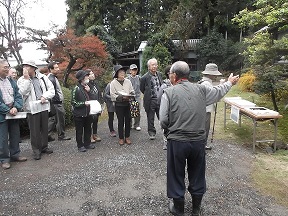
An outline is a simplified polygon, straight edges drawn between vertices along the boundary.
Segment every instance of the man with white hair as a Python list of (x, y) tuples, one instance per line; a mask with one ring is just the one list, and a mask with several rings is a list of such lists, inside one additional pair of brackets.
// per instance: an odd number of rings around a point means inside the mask
[(144, 94), (143, 101), (144, 108), (147, 116), (148, 128), (148, 132), (150, 140), (154, 140), (155, 139), (156, 131), (154, 124), (155, 114), (159, 120), (159, 110), (160, 106), (158, 98), (158, 96), (160, 92), (160, 88), (162, 84), (162, 78), (160, 72), (156, 71), (158, 70), (158, 64), (156, 59), (154, 58), (148, 60), (147, 64), (148, 68), (148, 72), (144, 75), (142, 77), (140, 81), (140, 89), (143, 94)]
[[(9, 169), (11, 165), (10, 166), (10, 161), (15, 161), (22, 162), (27, 160), (27, 158), (20, 156), (20, 148), (19, 146), (20, 136), (19, 119), (6, 119), (6, 115), (16, 116), (18, 112), (22, 109), (23, 104), (23, 100), (18, 90), (16, 82), (10, 77), (8, 75), (10, 67), (6, 59), (0, 59), (0, 162), (3, 169)], [(9, 140), (7, 139), (9, 135)]]
[(24, 102), (24, 111), (28, 112), (27, 116), (30, 132), (30, 136), (31, 144), (33, 152), (33, 158), (40, 161), (42, 152), (48, 154), (54, 153), (52, 149), (48, 148), (48, 110), (45, 110), (31, 114), (31, 105), (36, 102), (40, 102), (40, 105), (44, 105), (45, 103), (49, 103), (48, 100), (53, 98), (55, 94), (54, 86), (53, 85), (46, 75), (42, 74), (38, 71), (36, 71), (37, 67), (34, 61), (27, 61), (22, 63), (23, 69), (23, 76), (20, 77), (17, 82), (19, 89), (20, 94), (23, 96)]
[(163, 129), (167, 131), (167, 138), (168, 142), (167, 147), (167, 195), (170, 199), (169, 208), (170, 212), (174, 215), (184, 215), (185, 176), (185, 168), (187, 162), (187, 168), (189, 184), (188, 189), (192, 197), (192, 215), (196, 216), (200, 215), (200, 210), (202, 198), (206, 190), (205, 170), (206, 168), (205, 151), (206, 135), (205, 125), (206, 105), (212, 104), (220, 100), (230, 89), (238, 81), (239, 77), (230, 75), (227, 82), (214, 87), (210, 87), (189, 82), (188, 79), (190, 71), (187, 63), (182, 61), (177, 61), (172, 66), (170, 70), (175, 76), (176, 85), (170, 87), (165, 90), (161, 100), (160, 111), (160, 123)]

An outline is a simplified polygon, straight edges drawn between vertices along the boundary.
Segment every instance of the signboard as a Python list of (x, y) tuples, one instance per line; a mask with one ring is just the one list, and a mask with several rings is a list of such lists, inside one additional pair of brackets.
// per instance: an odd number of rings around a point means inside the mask
[(239, 123), (240, 113), (240, 109), (232, 105), (231, 108), (231, 112), (230, 116), (231, 120), (238, 124)]

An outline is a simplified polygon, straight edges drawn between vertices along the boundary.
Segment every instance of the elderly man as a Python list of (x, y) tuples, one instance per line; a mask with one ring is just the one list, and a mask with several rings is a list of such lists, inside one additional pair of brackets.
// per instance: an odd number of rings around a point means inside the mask
[(55, 62), (50, 62), (48, 65), (49, 74), (47, 75), (49, 79), (52, 83), (54, 88), (55, 94), (54, 98), (53, 96), (51, 103), (52, 102), (51, 106), (55, 106), (54, 107), (56, 111), (56, 115), (52, 117), (49, 118), (48, 123), (48, 141), (55, 141), (55, 137), (54, 139), (51, 134), (55, 128), (57, 124), (58, 140), (71, 140), (71, 138), (66, 136), (65, 133), (65, 111), (63, 102), (64, 98), (62, 90), (60, 84), (56, 75), (60, 72), (58, 64)]
[(143, 94), (144, 94), (143, 101), (145, 111), (147, 116), (148, 128), (148, 133), (151, 141), (155, 139), (156, 131), (154, 124), (155, 112), (157, 117), (159, 120), (159, 106), (160, 108), (159, 100), (157, 100), (158, 96), (160, 92), (160, 88), (162, 84), (162, 78), (160, 72), (157, 71), (158, 67), (157, 59), (153, 58), (148, 60), (147, 64), (148, 68), (149, 71), (144, 75), (143, 76), (140, 81), (140, 89)]
[[(222, 73), (218, 71), (218, 67), (217, 65), (213, 63), (210, 63), (205, 66), (205, 70), (202, 72), (203, 76), (202, 80), (198, 82), (198, 83), (202, 85), (206, 85), (212, 87), (213, 85), (213, 81), (216, 81), (217, 76), (221, 76), (222, 74)], [(211, 114), (214, 110), (214, 104), (209, 104), (211, 105), (206, 106), (206, 122), (205, 126), (206, 130), (206, 144), (205, 148), (206, 150), (210, 150), (213, 148), (210, 146), (208, 146), (208, 138), (210, 129), (211, 119)], [(226, 80), (221, 78), (220, 83), (222, 83)]]
[[(54, 151), (48, 147), (48, 109), (45, 108), (45, 103), (49, 103), (48, 100), (54, 98), (55, 92), (53, 85), (46, 75), (39, 73), (41, 72), (36, 71), (37, 67), (34, 61), (28, 61), (23, 63), (23, 76), (20, 77), (17, 82), (19, 89), (20, 94), (23, 96), (24, 101), (24, 111), (28, 112), (28, 121), (30, 132), (30, 136), (31, 144), (33, 152), (33, 157), (36, 161), (41, 159), (41, 153), (51, 154)], [(32, 114), (32, 108), (35, 109)]]
[(17, 82), (17, 72), (15, 68), (10, 68), (8, 73), (8, 77), (10, 77)]
[(189, 67), (187, 63), (182, 61), (177, 61), (171, 67), (170, 72), (175, 73), (176, 85), (166, 89), (161, 99), (160, 114), (160, 124), (167, 132), (167, 138), (168, 142), (167, 149), (167, 195), (170, 199), (169, 208), (170, 212), (175, 215), (184, 215), (185, 174), (185, 167), (187, 162), (187, 168), (189, 184), (188, 190), (192, 196), (192, 215), (196, 216), (200, 214), (200, 208), (203, 195), (206, 191), (205, 168), (205, 151), (206, 133), (205, 126), (206, 106), (218, 101), (228, 92), (232, 85), (236, 84), (239, 78), (231, 74), (227, 82), (214, 87), (210, 87), (198, 84), (193, 84), (188, 81), (189, 71)]
[[(19, 123), (18, 119), (6, 119), (6, 115), (17, 116), (17, 112), (21, 110), (23, 105), (23, 101), (18, 89), (16, 82), (12, 78), (8, 77), (8, 73), (10, 67), (8, 63), (5, 59), (0, 59), (0, 162), (3, 169), (10, 169), (10, 161), (17, 161), (22, 162), (28, 159), (20, 156), (20, 146), (19, 148), (20, 134)], [(8, 139), (8, 134), (9, 136), (9, 142)]]

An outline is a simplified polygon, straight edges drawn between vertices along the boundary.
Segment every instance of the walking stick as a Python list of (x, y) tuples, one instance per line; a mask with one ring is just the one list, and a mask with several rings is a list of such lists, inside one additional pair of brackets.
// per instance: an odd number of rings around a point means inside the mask
[(215, 106), (214, 117), (213, 126), (212, 130), (211, 139), (211, 143), (213, 143), (213, 140), (215, 128), (216, 117), (217, 109), (217, 102)]

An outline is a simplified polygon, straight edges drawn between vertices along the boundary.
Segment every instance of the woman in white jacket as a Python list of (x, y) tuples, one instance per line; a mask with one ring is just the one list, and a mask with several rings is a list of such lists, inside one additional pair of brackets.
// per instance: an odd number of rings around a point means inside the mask
[(23, 63), (23, 75), (18, 80), (17, 84), (19, 88), (19, 91), (23, 98), (23, 108), (25, 112), (28, 112), (27, 116), (30, 132), (30, 136), (31, 144), (33, 152), (33, 159), (37, 160), (41, 159), (41, 153), (51, 154), (54, 151), (48, 147), (48, 117), (49, 105), (47, 109), (33, 110), (33, 115), (31, 112), (31, 105), (40, 102), (39, 104), (45, 106), (46, 103), (49, 103), (48, 100), (53, 98), (55, 94), (55, 91), (52, 83), (47, 76), (40, 73), (41, 72), (36, 71), (37, 67), (34, 61), (28, 61)]

